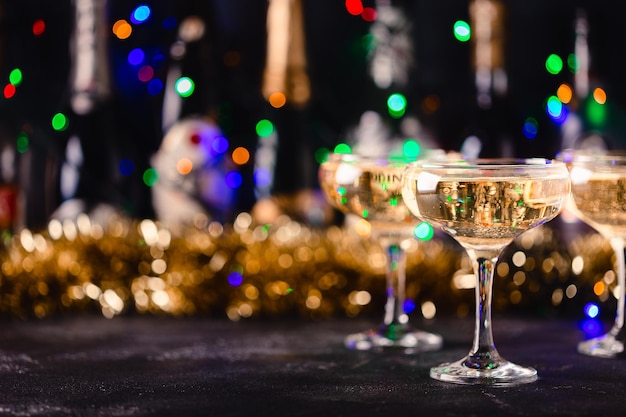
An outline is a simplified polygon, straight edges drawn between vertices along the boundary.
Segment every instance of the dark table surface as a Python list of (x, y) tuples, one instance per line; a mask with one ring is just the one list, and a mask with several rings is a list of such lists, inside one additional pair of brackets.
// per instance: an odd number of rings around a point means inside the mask
[(362, 319), (315, 321), (286, 320), (233, 322), (217, 319), (180, 319), (147, 317), (123, 317), (110, 320), (90, 316), (26, 322), (3, 322), (0, 337), (0, 416), (136, 416), (153, 415), (260, 416), (472, 416), (495, 415), (535, 416), (626, 416), (626, 362), (622, 359), (601, 359), (579, 355), (575, 348), (582, 335), (575, 320), (553, 319), (494, 318), (494, 335), (500, 354), (510, 360), (535, 367), (540, 377), (535, 383), (503, 388), (449, 384), (433, 380), (427, 375), (431, 365), (461, 358), (469, 349), (473, 332), (471, 320), (437, 319), (419, 326), (444, 335), (445, 345), (441, 351), (408, 355), (398, 352), (373, 353), (347, 351), (341, 342), (347, 333), (376, 324)]

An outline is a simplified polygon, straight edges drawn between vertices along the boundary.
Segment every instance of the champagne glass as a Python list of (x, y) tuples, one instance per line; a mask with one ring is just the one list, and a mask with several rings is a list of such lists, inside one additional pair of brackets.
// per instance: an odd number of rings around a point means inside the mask
[(584, 150), (570, 150), (560, 153), (558, 158), (564, 160), (569, 167), (571, 176), (573, 212), (582, 220), (594, 228), (608, 240), (615, 252), (617, 281), (619, 294), (617, 302), (617, 310), (614, 325), (607, 334), (578, 343), (578, 351), (583, 354), (601, 357), (614, 357), (623, 355), (626, 338), (624, 327), (624, 302), (625, 262), (624, 253), (626, 233), (626, 151)]
[(345, 338), (345, 344), (348, 348), (358, 350), (381, 350), (385, 348), (404, 348), (407, 353), (439, 349), (442, 344), (442, 336), (413, 328), (410, 324), (408, 316), (404, 310), (405, 292), (406, 254), (403, 248), (403, 241), (413, 238), (413, 231), (418, 222), (410, 213), (402, 201), (401, 192), (401, 178), (406, 163), (402, 158), (384, 157), (369, 157), (352, 154), (332, 154), (320, 165), (319, 174), (320, 186), (330, 204), (346, 214), (354, 214), (370, 222), (372, 230), (371, 234), (383, 247), (387, 256), (386, 279), (387, 298), (383, 323), (375, 328), (349, 335)]
[(402, 193), (404, 201), (413, 214), (439, 228), (448, 234), (464, 247), (473, 263), (476, 280), (475, 292), (476, 308), (474, 340), (469, 354), (458, 361), (431, 368), (430, 374), (434, 379), (462, 384), (508, 385), (532, 382), (537, 379), (537, 371), (533, 368), (517, 365), (501, 357), (494, 344), (491, 313), (492, 287), (495, 267), (501, 253), (517, 236), (554, 218), (564, 207), (570, 192), (570, 182), (567, 167), (563, 162), (540, 159), (477, 159), (471, 160), (416, 162), (409, 164), (404, 172)]

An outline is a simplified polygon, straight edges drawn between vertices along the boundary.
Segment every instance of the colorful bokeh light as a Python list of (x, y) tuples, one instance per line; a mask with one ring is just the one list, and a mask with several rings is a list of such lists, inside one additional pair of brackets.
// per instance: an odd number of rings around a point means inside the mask
[(22, 72), (19, 68), (15, 68), (10, 72), (9, 77), (9, 82), (15, 86), (19, 86), (22, 82), (23, 80), (23, 76)]
[(145, 58), (145, 52), (140, 48), (136, 48), (132, 50), (131, 50), (128, 55), (127, 60), (130, 65), (137, 66), (143, 63), (143, 62)]
[(286, 97), (284, 93), (280, 92), (274, 92), (269, 96), (268, 100), (271, 106), (275, 108), (279, 108), (283, 107), (286, 103)]
[(538, 133), (538, 123), (536, 119), (532, 117), (528, 117), (525, 121), (523, 127), (523, 132), (524, 136), (528, 139), (535, 139)]
[(238, 147), (233, 150), (231, 157), (234, 163), (238, 165), (243, 165), (250, 161), (250, 154), (248, 150), (244, 147)]
[(8, 84), (6, 84), (3, 90), (3, 94), (4, 98), (8, 99), (12, 98), (15, 95), (16, 91), (16, 86), (10, 83)]
[(128, 176), (132, 174), (134, 171), (134, 164), (132, 160), (128, 158), (125, 158), (120, 161), (119, 168), (120, 173), (124, 176)]
[(42, 19), (38, 19), (33, 23), (32, 28), (32, 32), (34, 36), (41, 36), (45, 32), (46, 26), (45, 21)]
[(238, 188), (242, 185), (243, 181), (243, 177), (242, 176), (239, 172), (235, 171), (230, 171), (232, 172), (227, 173), (225, 177), (225, 181), (228, 187), (232, 189)]
[(406, 110), (407, 102), (406, 98), (403, 94), (397, 93), (393, 93), (388, 97), (387, 102), (388, 111), (391, 116), (395, 118), (399, 118), (403, 116)]
[(361, 15), (362, 19), (367, 22), (371, 22), (375, 21), (377, 17), (377, 13), (375, 8), (371, 7), (364, 7), (362, 12)]
[(29, 148), (30, 142), (29, 138), (27, 134), (23, 132), (22, 132), (17, 136), (16, 141), (16, 148), (18, 152), (22, 154), (26, 152)]
[(149, 168), (144, 171), (142, 179), (143, 179), (144, 184), (150, 187), (154, 186), (158, 181), (158, 172), (153, 168)]
[(600, 311), (599, 306), (594, 303), (587, 303), (584, 308), (584, 312), (587, 317), (591, 318), (595, 318), (599, 315)]
[(69, 125), (69, 122), (65, 114), (61, 113), (56, 113), (52, 118), (51, 123), (54, 130), (59, 131), (63, 131), (67, 129)]
[(151, 14), (151, 10), (149, 6), (145, 5), (141, 5), (137, 7), (136, 7), (131, 14), (130, 18), (132, 23), (136, 24), (140, 24), (143, 23), (148, 20)]
[(262, 119), (257, 122), (256, 127), (256, 133), (259, 137), (264, 138), (270, 136), (274, 131), (274, 126), (272, 122), (266, 119)]
[(348, 144), (342, 143), (338, 144), (337, 144), (334, 149), (333, 152), (337, 154), (348, 154), (352, 153), (352, 149), (351, 148)]
[(563, 83), (558, 87), (557, 92), (557, 96), (560, 101), (565, 104), (566, 104), (570, 103), (573, 97), (573, 92), (571, 86), (566, 83)]
[(426, 242), (434, 237), (434, 229), (429, 223), (423, 222), (419, 224), (414, 228), (414, 233), (415, 237)]
[(127, 39), (131, 36), (132, 32), (132, 27), (129, 22), (123, 19), (120, 19), (113, 24), (112, 31), (114, 35), (118, 38), (122, 40)]
[(579, 62), (578, 57), (574, 54), (572, 53), (568, 55), (567, 60), (568, 67), (571, 73), (577, 73), (579, 68)]
[(416, 158), (420, 155), (421, 151), (421, 146), (415, 140), (411, 139), (407, 139), (403, 144), (403, 153), (405, 157), (412, 158), (410, 159)]
[(318, 149), (317, 149), (315, 153), (315, 158), (316, 162), (320, 164), (324, 162), (328, 159), (329, 154), (331, 153), (330, 149), (323, 147)]
[(361, 0), (346, 0), (345, 2), (345, 6), (349, 14), (353, 15), (354, 16), (358, 16), (362, 13), (364, 8)]
[(471, 31), (470, 26), (467, 22), (462, 20), (459, 20), (454, 23), (453, 28), (453, 32), (456, 39), (461, 42), (466, 42), (470, 40), (471, 36)]
[(563, 67), (563, 62), (561, 58), (556, 54), (550, 54), (546, 60), (545, 65), (546, 69), (549, 73), (554, 75), (558, 74), (562, 71)]
[(174, 89), (180, 96), (184, 98), (188, 97), (192, 95), (195, 89), (195, 83), (191, 78), (187, 77), (180, 77), (175, 83)]
[(592, 95), (594, 100), (599, 104), (601, 104), (601, 105), (606, 103), (607, 97), (606, 93), (604, 89), (597, 87), (599, 88), (595, 88)]

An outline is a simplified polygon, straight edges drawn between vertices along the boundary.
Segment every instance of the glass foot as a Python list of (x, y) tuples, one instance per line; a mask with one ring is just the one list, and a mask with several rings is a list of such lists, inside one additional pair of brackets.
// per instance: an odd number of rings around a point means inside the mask
[(431, 368), (430, 372), (430, 376), (435, 379), (446, 382), (461, 384), (501, 386), (508, 386), (533, 382), (537, 380), (537, 371), (533, 368), (520, 366), (502, 359), (492, 368), (483, 368), (477, 369), (471, 368), (466, 365), (468, 358), (464, 358), (456, 362), (442, 364), (436, 367)]
[(404, 349), (406, 353), (413, 353), (436, 350), (442, 346), (443, 338), (439, 335), (416, 329), (406, 325), (385, 325), (378, 328), (353, 334), (347, 336), (345, 340), (345, 346), (350, 349), (367, 351), (372, 350), (397, 349)]
[(611, 358), (623, 355), (624, 351), (624, 342), (617, 339), (611, 332), (604, 335), (578, 343), (578, 352), (585, 355), (609, 358)]

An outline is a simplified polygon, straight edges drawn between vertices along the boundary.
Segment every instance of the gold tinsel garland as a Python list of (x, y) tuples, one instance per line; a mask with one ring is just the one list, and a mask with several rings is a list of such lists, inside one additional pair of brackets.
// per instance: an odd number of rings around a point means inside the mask
[[(318, 229), (282, 214), (271, 224), (258, 224), (250, 213), (241, 213), (232, 224), (223, 224), (203, 218), (176, 235), (156, 221), (117, 217), (102, 226), (83, 214), (74, 221), (51, 221), (46, 230), (36, 232), (26, 229), (5, 238), (0, 260), (2, 271), (0, 279), (0, 310), (3, 316), (23, 318), (41, 318), (64, 314), (99, 312), (107, 317), (137, 313), (182, 316), (198, 315), (225, 316), (233, 320), (250, 317), (289, 316), (316, 318), (370, 314), (382, 316), (384, 305), (384, 256), (377, 244), (356, 234), (348, 227), (328, 226)], [(581, 313), (580, 306), (589, 300), (604, 305), (610, 312), (615, 299), (610, 294), (615, 285), (611, 247), (596, 232), (585, 230), (566, 243), (555, 226), (545, 225), (523, 235), (508, 248), (499, 262), (494, 287), (494, 310)], [(436, 314), (473, 315), (474, 301), (470, 264), (463, 250), (447, 236), (436, 233), (434, 239), (412, 243), (407, 249), (407, 298), (415, 304), (415, 314), (432, 317)], [(572, 267), (577, 260), (585, 266), (574, 274)]]

